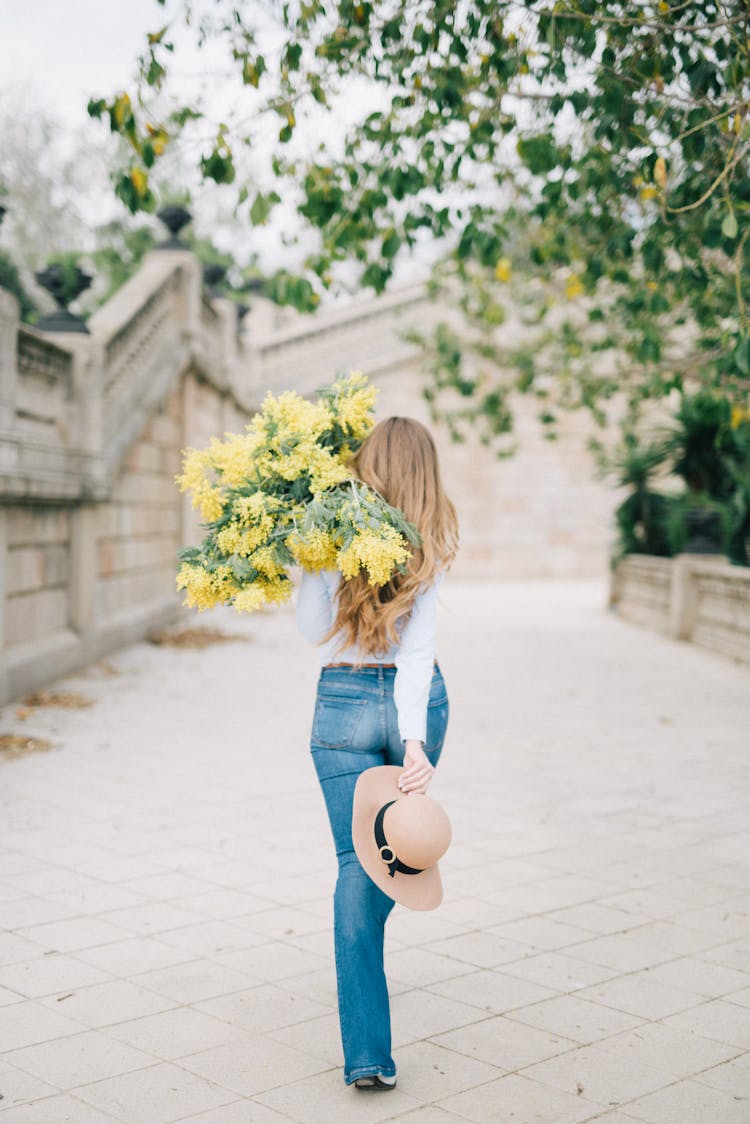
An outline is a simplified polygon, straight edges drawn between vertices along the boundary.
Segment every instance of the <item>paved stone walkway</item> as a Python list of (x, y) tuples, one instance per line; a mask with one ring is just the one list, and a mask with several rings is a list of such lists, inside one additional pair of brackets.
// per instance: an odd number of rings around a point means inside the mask
[(55, 750), (0, 764), (0, 1124), (166, 1124), (180, 1120), (214, 1124), (361, 1122), (563, 1124), (603, 1119), (610, 1124), (746, 1124), (750, 1119), (750, 675), (722, 658), (641, 632), (606, 613), (603, 588), (582, 584), (446, 585), (441, 633), (442, 664), (454, 703), (449, 738), (432, 790), (452, 815), (455, 840), (443, 863), (446, 901), (434, 914), (395, 909), (387, 930), (398, 1090), (367, 1095), (343, 1087), (332, 967), (331, 896), (335, 871), (324, 808), (306, 746), (315, 680), (313, 653), (296, 637), (290, 610), (243, 620), (223, 613), (199, 621), (236, 630), (242, 639), (199, 651), (137, 645), (64, 684), (96, 700), (87, 710), (36, 709), (23, 720), (7, 706), (0, 729), (51, 738)]

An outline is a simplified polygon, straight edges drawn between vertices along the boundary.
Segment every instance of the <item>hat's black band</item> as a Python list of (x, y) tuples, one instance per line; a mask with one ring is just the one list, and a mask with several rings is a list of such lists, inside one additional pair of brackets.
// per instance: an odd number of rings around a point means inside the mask
[(387, 865), (390, 877), (394, 877), (396, 872), (411, 875), (421, 873), (422, 869), (411, 868), (400, 861), (395, 854), (394, 850), (388, 844), (383, 828), (384, 815), (388, 808), (397, 801), (393, 800), (382, 806), (377, 814), (374, 824), (374, 834), (381, 861)]

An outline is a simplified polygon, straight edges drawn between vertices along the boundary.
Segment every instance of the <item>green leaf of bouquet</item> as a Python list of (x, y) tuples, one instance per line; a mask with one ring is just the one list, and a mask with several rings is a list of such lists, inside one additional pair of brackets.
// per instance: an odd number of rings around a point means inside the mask
[(234, 574), (238, 581), (252, 580), (252, 575), (257, 576), (257, 572), (246, 559), (233, 554), (228, 561)]
[(198, 547), (191, 546), (179, 548), (176, 555), (181, 562), (196, 563), (200, 560), (201, 555), (201, 551)]

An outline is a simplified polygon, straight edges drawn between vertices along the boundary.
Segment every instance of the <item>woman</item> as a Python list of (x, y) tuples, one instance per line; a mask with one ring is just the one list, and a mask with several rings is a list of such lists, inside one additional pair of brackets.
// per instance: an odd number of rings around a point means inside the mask
[(435, 618), (439, 583), (456, 552), (458, 540), (456, 512), (442, 488), (435, 445), (426, 427), (408, 418), (392, 417), (375, 426), (352, 461), (355, 474), (415, 524), (422, 538), (421, 548), (413, 551), (405, 574), (397, 574), (382, 588), (371, 587), (365, 573), (344, 582), (337, 572), (304, 573), (297, 602), (298, 625), (305, 638), (320, 646), (321, 666), (310, 747), (331, 822), (339, 869), (334, 899), (335, 955), (345, 1083), (368, 1089), (395, 1088), (396, 1070), (391, 1054), (389, 999), (383, 965), (384, 925), (394, 903), (365, 873), (354, 852), (351, 832), (353, 795), (359, 774), (377, 765), (404, 765), (398, 786), (406, 794), (425, 794), (442, 749), (448, 717), (448, 701), (443, 678), (435, 660)]

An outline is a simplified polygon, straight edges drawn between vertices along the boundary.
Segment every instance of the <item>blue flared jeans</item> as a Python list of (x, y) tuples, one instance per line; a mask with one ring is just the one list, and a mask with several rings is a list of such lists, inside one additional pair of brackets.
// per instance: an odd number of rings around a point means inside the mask
[[(393, 696), (395, 669), (381, 665), (357, 668), (348, 666), (323, 667), (319, 678), (310, 747), (329, 816), (338, 862), (338, 874), (334, 897), (334, 934), (339, 1016), (344, 1057), (344, 1079), (347, 1084), (367, 1075), (395, 1076), (396, 1068), (392, 1057), (389, 998), (383, 963), (384, 926), (394, 903), (365, 873), (353, 848), (351, 827), (354, 789), (359, 775), (368, 768), (383, 765), (402, 765), (404, 754)], [(425, 753), (434, 767), (442, 751), (449, 713), (448, 698), (442, 674), (435, 665), (428, 704)]]

